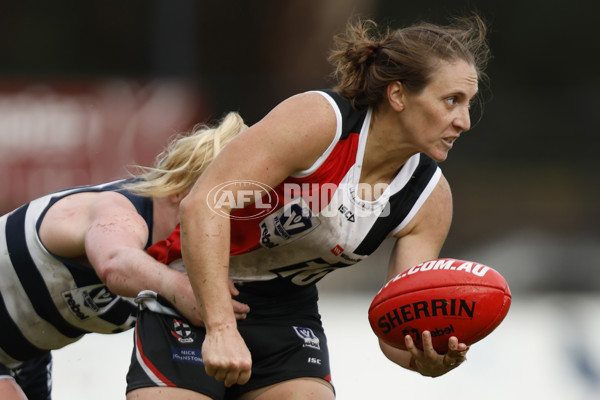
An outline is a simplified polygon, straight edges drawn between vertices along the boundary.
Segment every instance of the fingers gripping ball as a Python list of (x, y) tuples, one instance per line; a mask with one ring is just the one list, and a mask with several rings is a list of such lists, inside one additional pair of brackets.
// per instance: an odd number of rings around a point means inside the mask
[(434, 349), (441, 354), (448, 352), (448, 339), (454, 335), (460, 342), (470, 345), (489, 335), (503, 320), (508, 312), (511, 302), (511, 294), (507, 283), (500, 273), (490, 267), (475, 262), (444, 258), (433, 260), (416, 265), (392, 279), (380, 290), (371, 303), (368, 314), (371, 326), (376, 335), (386, 343), (397, 348), (406, 349), (404, 337), (409, 333), (418, 348), (422, 349), (422, 333), (426, 330), (431, 332)]

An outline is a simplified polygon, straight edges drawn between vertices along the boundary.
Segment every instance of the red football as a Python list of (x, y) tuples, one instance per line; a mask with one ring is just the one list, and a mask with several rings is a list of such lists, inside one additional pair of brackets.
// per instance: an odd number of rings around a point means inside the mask
[(375, 334), (386, 343), (397, 348), (406, 349), (404, 337), (409, 333), (417, 346), (422, 349), (421, 333), (425, 330), (431, 331), (434, 347), (439, 354), (448, 352), (448, 338), (455, 335), (460, 342), (470, 345), (482, 339), (492, 332), (505, 318), (511, 303), (511, 294), (506, 280), (495, 269), (475, 262), (445, 258), (441, 258), (419, 264), (398, 275), (385, 284), (373, 300), (369, 309), (369, 321)]

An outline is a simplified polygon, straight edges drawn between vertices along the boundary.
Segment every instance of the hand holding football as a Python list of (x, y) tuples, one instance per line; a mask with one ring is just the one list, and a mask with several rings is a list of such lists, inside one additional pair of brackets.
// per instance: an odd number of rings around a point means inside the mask
[(412, 267), (389, 281), (374, 298), (369, 309), (369, 321), (373, 330), (378, 337), (389, 345), (405, 350), (405, 335), (410, 335), (418, 348), (422, 349), (421, 337), (423, 331), (427, 330), (431, 333), (434, 349), (442, 355), (448, 351), (448, 339), (452, 336), (458, 337), (459, 342), (470, 345), (489, 335), (503, 320), (507, 314), (511, 303), (511, 294), (506, 280), (495, 269), (475, 262), (445, 258), (425, 262)]

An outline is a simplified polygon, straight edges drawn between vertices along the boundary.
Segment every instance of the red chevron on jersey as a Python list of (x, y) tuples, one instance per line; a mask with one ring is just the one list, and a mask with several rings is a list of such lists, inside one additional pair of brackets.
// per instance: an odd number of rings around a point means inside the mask
[[(275, 195), (264, 195), (263, 200), (264, 205), (271, 199), (270, 204), (279, 199), (280, 205), (286, 205), (291, 200), (300, 196), (306, 199), (315, 199), (309, 203), (312, 212), (317, 213), (330, 203), (332, 192), (325, 190), (321, 190), (323, 184), (332, 185), (338, 185), (347, 173), (348, 169), (355, 163), (356, 152), (359, 137), (358, 133), (350, 133), (345, 140), (340, 140), (324, 163), (313, 173), (306, 177), (289, 177), (282, 183), (274, 188)], [(256, 229), (258, 219), (245, 217), (259, 214), (253, 203), (245, 208), (232, 211), (231, 230), (231, 255), (238, 255), (261, 247), (260, 243), (261, 231)], [(273, 206), (268, 214), (270, 214), (276, 210)], [(261, 219), (266, 216), (262, 214)]]

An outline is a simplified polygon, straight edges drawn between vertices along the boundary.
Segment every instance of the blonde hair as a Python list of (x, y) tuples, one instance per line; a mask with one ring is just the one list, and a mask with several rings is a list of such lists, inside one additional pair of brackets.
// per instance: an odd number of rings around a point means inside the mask
[(191, 133), (181, 134), (175, 137), (161, 153), (157, 156), (153, 167), (136, 166), (141, 172), (138, 176), (138, 180), (124, 186), (124, 188), (136, 194), (147, 197), (164, 197), (189, 191), (199, 177), (226, 144), (247, 128), (239, 113), (229, 112), (215, 127), (204, 124), (198, 124), (192, 129)]

